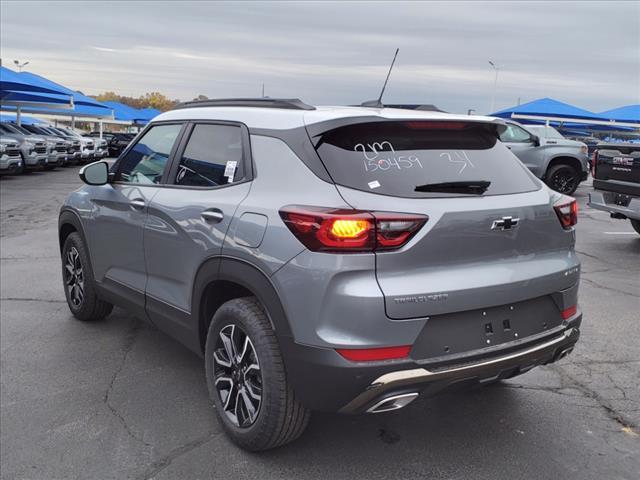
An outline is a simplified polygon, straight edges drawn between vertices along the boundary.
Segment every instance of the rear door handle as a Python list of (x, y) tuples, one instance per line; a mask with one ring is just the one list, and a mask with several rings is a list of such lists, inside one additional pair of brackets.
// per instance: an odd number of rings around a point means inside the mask
[(146, 206), (146, 202), (142, 199), (140, 198), (136, 198), (138, 199), (131, 200), (130, 204), (132, 208), (133, 208), (137, 210), (142, 210)]
[(222, 221), (224, 217), (224, 215), (222, 211), (216, 208), (206, 210), (201, 213), (201, 217), (206, 221), (212, 223), (218, 223)]

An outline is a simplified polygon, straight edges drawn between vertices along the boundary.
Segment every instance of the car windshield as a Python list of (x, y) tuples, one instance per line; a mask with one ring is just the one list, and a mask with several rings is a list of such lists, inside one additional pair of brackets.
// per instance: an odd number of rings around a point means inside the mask
[(0, 131), (2, 131), (4, 133), (18, 133), (16, 132), (9, 127), (11, 126), (4, 124), (0, 124)]
[(353, 124), (331, 130), (318, 137), (317, 152), (335, 182), (340, 185), (378, 194), (406, 197), (425, 197), (473, 194), (497, 195), (532, 191), (539, 188), (524, 167), (502, 143), (498, 142), (494, 125), (475, 122), (425, 121), (380, 121)]
[(9, 125), (13, 130), (26, 135), (30, 135), (32, 133), (25, 129), (24, 127), (12, 124), (13, 125)]

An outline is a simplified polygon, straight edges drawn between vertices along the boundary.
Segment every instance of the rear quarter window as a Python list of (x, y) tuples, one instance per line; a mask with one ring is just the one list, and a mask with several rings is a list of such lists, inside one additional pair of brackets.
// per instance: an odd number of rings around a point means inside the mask
[(415, 198), (457, 196), (461, 194), (425, 192), (415, 192), (417, 186), (435, 183), (476, 181), (490, 181), (490, 185), (484, 195), (501, 195), (533, 191), (540, 188), (526, 168), (498, 139), (494, 125), (467, 122), (394, 121), (362, 123), (344, 126), (328, 131), (322, 135), (316, 146), (317, 152), (332, 178), (339, 185), (378, 194)]

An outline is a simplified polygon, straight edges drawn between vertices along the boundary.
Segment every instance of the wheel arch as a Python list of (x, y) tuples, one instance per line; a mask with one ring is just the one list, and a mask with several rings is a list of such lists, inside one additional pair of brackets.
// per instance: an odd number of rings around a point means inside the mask
[(545, 171), (544, 178), (547, 179), (547, 174), (552, 167), (554, 166), (563, 164), (568, 165), (576, 169), (576, 170), (580, 175), (583, 171), (583, 166), (581, 162), (578, 158), (565, 154), (561, 154), (551, 158), (547, 164)]
[(87, 245), (86, 239), (80, 218), (73, 210), (65, 209), (59, 214), (58, 229), (59, 247), (61, 252), (67, 237), (72, 233), (76, 232), (80, 234), (85, 245)]
[(230, 257), (215, 257), (207, 260), (200, 266), (195, 278), (192, 299), (192, 314), (198, 325), (198, 338), (201, 351), (204, 352), (209, 325), (214, 314), (223, 303), (234, 298), (249, 296), (256, 297), (264, 309), (277, 337), (292, 336), (288, 320), (276, 289), (266, 274), (258, 268), (244, 260)]

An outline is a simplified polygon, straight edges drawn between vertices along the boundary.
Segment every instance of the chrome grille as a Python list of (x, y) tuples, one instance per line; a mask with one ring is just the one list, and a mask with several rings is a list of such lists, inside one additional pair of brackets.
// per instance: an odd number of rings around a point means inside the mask
[(7, 147), (5, 150), (5, 154), (9, 156), (10, 157), (20, 157), (20, 149), (17, 147)]

